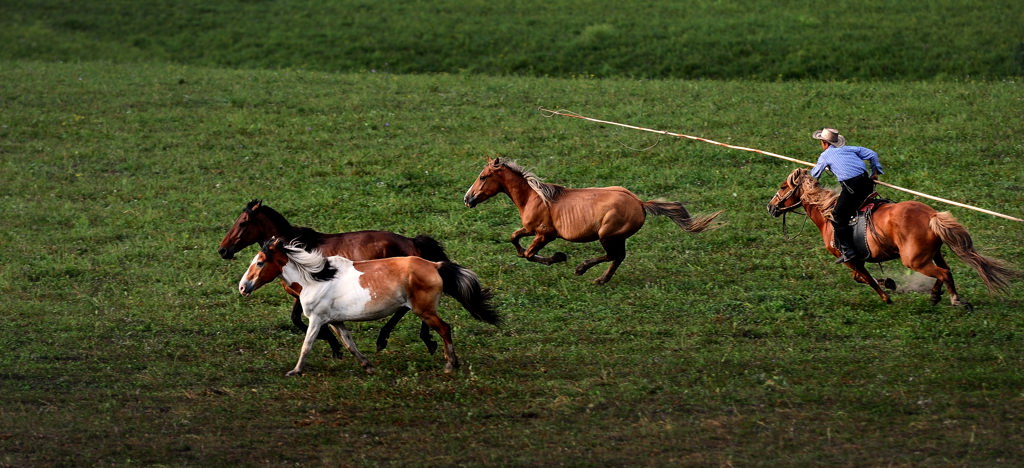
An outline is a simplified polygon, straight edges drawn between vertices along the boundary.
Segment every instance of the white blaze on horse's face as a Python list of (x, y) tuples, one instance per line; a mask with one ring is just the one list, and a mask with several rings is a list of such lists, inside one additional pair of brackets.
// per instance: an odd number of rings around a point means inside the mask
[(246, 271), (241, 278), (238, 285), (240, 294), (244, 296), (249, 296), (257, 289), (280, 275), (281, 269), (276, 263), (270, 261), (265, 252), (261, 250), (254, 257)]
[(464, 203), (467, 207), (472, 208), (488, 199), (500, 190), (493, 181), (490, 185), (486, 185), (496, 169), (501, 167), (501, 162), (497, 159), (492, 160), (488, 158), (488, 163), (477, 178), (464, 195)]

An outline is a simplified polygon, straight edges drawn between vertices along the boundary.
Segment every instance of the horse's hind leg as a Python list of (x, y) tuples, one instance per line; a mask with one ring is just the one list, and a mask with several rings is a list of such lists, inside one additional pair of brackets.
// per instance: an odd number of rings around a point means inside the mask
[(445, 372), (450, 373), (459, 367), (459, 362), (454, 349), (452, 338), (450, 325), (443, 321), (437, 314), (437, 307), (440, 291), (435, 294), (420, 293), (409, 299), (412, 303), (414, 312), (419, 316), (423, 323), (438, 333), (442, 340), (443, 346), (443, 353), (446, 360)]
[(936, 278), (936, 282), (931, 291), (931, 298), (932, 304), (936, 304), (940, 301), (942, 292), (942, 285), (945, 284), (950, 296), (950, 301), (953, 306), (960, 306), (964, 307), (968, 310), (972, 310), (973, 306), (969, 302), (960, 300), (950, 269), (939, 250), (932, 257), (932, 262), (921, 264), (905, 265), (923, 274)]
[(602, 239), (601, 243), (606, 252), (606, 255), (586, 260), (579, 265), (574, 274), (581, 275), (597, 264), (610, 261), (611, 263), (605, 273), (594, 281), (595, 284), (604, 284), (609, 281), (625, 257), (625, 239), (613, 238), (615, 239)]
[(375, 371), (370, 361), (357, 349), (355, 342), (350, 333), (343, 323), (339, 322), (336, 324), (333, 323), (329, 325), (340, 336), (345, 347), (359, 362), (366, 372), (371, 374)]
[[(333, 357), (338, 358), (342, 358), (341, 347), (339, 342), (329, 329), (325, 328), (321, 328), (317, 338), (328, 342), (332, 350)], [(296, 296), (294, 302), (291, 317), (294, 325), (304, 332), (309, 328), (302, 319), (303, 313), (303, 309), (300, 302)]]

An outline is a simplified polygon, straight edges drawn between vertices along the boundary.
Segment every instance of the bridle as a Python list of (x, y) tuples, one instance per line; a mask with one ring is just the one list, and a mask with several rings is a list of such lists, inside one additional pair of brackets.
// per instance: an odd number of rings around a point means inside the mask
[(775, 211), (773, 212), (780, 214), (782, 218), (782, 230), (783, 238), (787, 239), (787, 221), (786, 216), (788, 213), (803, 214), (794, 210), (798, 208), (802, 207), (802, 200), (798, 200), (795, 204), (779, 208), (778, 206), (793, 197), (799, 187), (799, 186), (794, 185), (785, 195), (780, 198), (778, 194), (772, 199), (779, 198), (779, 202), (774, 205), (770, 205), (770, 207), (774, 207)]

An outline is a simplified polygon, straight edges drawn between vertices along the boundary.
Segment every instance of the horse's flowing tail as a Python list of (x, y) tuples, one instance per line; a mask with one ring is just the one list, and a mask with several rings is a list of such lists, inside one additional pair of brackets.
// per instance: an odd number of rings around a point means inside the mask
[(442, 262), (438, 270), (443, 282), (443, 292), (458, 301), (475, 319), (496, 325), (500, 323), (501, 319), (497, 311), (490, 302), (493, 296), (490, 290), (482, 287), (476, 274), (470, 270), (452, 262)]
[(1009, 285), (1009, 279), (1020, 275), (1003, 261), (983, 256), (976, 251), (973, 246), (973, 241), (967, 230), (948, 212), (939, 212), (932, 216), (929, 222), (930, 229), (947, 245), (952, 249), (956, 256), (976, 270), (989, 290), (993, 292), (1003, 292)]
[(421, 234), (415, 237), (412, 241), (419, 252), (420, 257), (431, 261), (440, 262), (449, 262), (450, 260), (441, 244), (436, 240), (429, 236)]
[(686, 231), (695, 233), (718, 227), (711, 225), (712, 221), (724, 211), (718, 211), (709, 215), (697, 218), (692, 218), (682, 203), (676, 202), (670, 202), (659, 200), (652, 200), (642, 203), (645, 212), (654, 215), (663, 215), (668, 217)]

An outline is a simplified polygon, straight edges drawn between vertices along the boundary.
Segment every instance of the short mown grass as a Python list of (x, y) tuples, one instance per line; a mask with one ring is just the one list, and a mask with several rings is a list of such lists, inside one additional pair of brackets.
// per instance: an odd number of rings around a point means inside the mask
[[(831, 261), (811, 224), (790, 216), (788, 239), (764, 206), (793, 165), (765, 156), (545, 115), (537, 107), (564, 108), (610, 120), (686, 133), (814, 160), (817, 150), (809, 132), (828, 124), (842, 129), (851, 142), (878, 149), (891, 183), (1020, 216), (1024, 200), (1020, 157), (1024, 148), (1021, 86), (1013, 82), (861, 83), (787, 83), (609, 80), (227, 70), (173, 65), (5, 61), (0, 69), (0, 295), (0, 465), (206, 465), (337, 464), (357, 466), (520, 465), (1020, 465), (1024, 440), (1024, 326), (1019, 282), (1004, 296), (991, 296), (964, 263), (951, 260), (961, 294), (977, 307), (973, 314), (907, 291), (888, 306)], [(506, 323), (498, 329), (472, 320), (448, 298), (440, 313), (453, 324), (463, 370), (443, 375), (441, 358), (425, 353), (412, 318), (400, 324), (388, 351), (368, 354), (381, 372), (365, 376), (352, 358), (332, 360), (325, 344), (317, 343), (306, 376), (286, 379), (302, 340), (288, 321), (289, 298), (275, 285), (244, 299), (234, 289), (252, 249), (231, 263), (216, 256), (217, 243), (247, 201), (259, 197), (294, 222), (328, 232), (368, 229), (432, 235), (494, 290)], [(514, 207), (501, 197), (469, 210), (460, 199), (489, 155), (515, 159), (549, 181), (572, 186), (626, 185), (642, 197), (684, 201), (698, 215), (725, 209), (723, 228), (698, 235), (685, 234), (666, 219), (654, 218), (628, 243), (629, 255), (610, 285), (591, 285), (598, 272), (572, 276), (575, 262), (598, 253), (598, 245), (555, 242), (547, 249), (567, 252), (571, 262), (546, 268), (516, 258), (506, 238), (519, 226)], [(984, 253), (1024, 266), (1021, 225), (967, 210), (953, 209)], [(370, 352), (380, 323), (355, 324), (359, 346)], [(882, 272), (906, 286), (914, 282), (903, 267), (889, 263)]]

